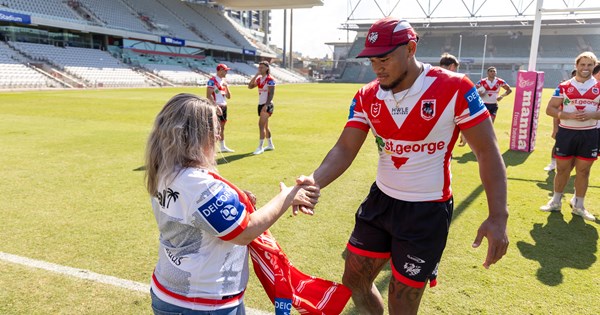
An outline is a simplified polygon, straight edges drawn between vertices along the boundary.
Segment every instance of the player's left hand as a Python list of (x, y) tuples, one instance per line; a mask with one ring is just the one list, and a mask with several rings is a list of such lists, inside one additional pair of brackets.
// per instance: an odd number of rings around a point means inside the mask
[(509, 242), (506, 230), (507, 218), (494, 218), (488, 217), (481, 225), (478, 230), (476, 238), (471, 247), (475, 248), (479, 247), (484, 237), (488, 238), (488, 250), (485, 262), (482, 264), (487, 270), (493, 264), (500, 260), (506, 253)]
[(501, 101), (503, 98), (502, 94), (501, 96), (500, 94), (497, 98), (497, 102)]

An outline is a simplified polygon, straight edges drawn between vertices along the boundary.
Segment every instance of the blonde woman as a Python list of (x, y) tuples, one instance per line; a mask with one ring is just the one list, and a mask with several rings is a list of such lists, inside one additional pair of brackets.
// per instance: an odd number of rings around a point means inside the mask
[(189, 94), (178, 94), (168, 101), (157, 116), (147, 144), (146, 159), (146, 183), (160, 234), (158, 260), (151, 281), (152, 306), (156, 315), (167, 312), (193, 314), (245, 314), (243, 298), (248, 279), (248, 244), (273, 224), (291, 206), (303, 205), (313, 209), (320, 191), (315, 186), (301, 186), (287, 187), (280, 182), (280, 192), (259, 210), (254, 211), (255, 198), (251, 193), (242, 191), (218, 174), (214, 158), (219, 136), (219, 123), (215, 107), (209, 100)]

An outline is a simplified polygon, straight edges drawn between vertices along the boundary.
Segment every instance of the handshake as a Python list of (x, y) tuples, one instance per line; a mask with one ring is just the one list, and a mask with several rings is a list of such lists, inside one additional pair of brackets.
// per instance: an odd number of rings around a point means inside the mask
[(297, 195), (300, 199), (298, 203), (292, 203), (292, 211), (293, 215), (297, 215), (299, 211), (300, 212), (310, 215), (314, 215), (314, 208), (318, 202), (318, 198), (320, 197), (320, 187), (316, 184), (314, 179), (312, 175), (308, 176), (300, 175), (296, 180), (296, 187), (299, 187), (302, 193), (298, 193)]

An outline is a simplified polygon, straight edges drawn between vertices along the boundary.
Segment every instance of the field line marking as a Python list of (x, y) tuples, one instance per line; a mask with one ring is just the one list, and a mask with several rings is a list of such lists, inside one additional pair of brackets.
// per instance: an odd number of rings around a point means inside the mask
[[(102, 283), (148, 294), (150, 293), (150, 288), (149, 284), (142, 283), (130, 280), (123, 279), (112, 276), (100, 274), (87, 270), (64, 266), (52, 263), (11, 254), (0, 252), (0, 260), (29, 267), (41, 269), (52, 272), (74, 277), (100, 283)], [(249, 315), (264, 315), (273, 314), (246, 307), (246, 313)]]

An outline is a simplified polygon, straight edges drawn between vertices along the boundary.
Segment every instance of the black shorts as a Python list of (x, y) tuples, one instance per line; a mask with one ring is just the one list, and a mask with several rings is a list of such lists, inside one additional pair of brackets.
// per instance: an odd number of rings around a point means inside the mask
[(583, 160), (596, 160), (597, 158), (599, 141), (598, 139), (599, 135), (598, 129), (579, 130), (575, 130), (559, 127), (556, 136), (556, 144), (555, 144), (553, 156), (558, 159), (570, 159), (574, 157)]
[(498, 109), (498, 104), (496, 103), (484, 103), (485, 106), (489, 112), (492, 116), (496, 116)]
[(348, 250), (357, 255), (374, 258), (391, 258), (392, 271), (395, 278), (406, 285), (417, 288), (422, 288), (430, 280), (430, 286), (436, 286), (437, 270), (442, 254), (445, 248), (453, 210), (453, 198), (443, 202), (408, 202), (392, 198), (383, 193), (374, 182), (367, 198), (362, 202), (355, 216), (355, 226), (347, 246)]
[(218, 119), (222, 122), (226, 122), (227, 120), (227, 106), (217, 105), (221, 108), (222, 112), (222, 115), (217, 115)]
[(274, 110), (274, 106), (273, 103), (269, 103), (271, 104), (259, 104), (258, 107), (258, 116), (260, 116), (262, 110), (265, 105), (267, 106), (266, 110), (270, 117), (272, 115)]

